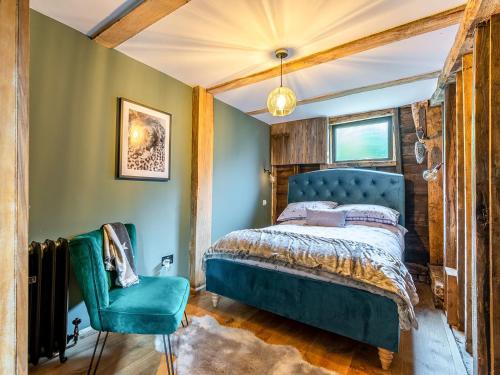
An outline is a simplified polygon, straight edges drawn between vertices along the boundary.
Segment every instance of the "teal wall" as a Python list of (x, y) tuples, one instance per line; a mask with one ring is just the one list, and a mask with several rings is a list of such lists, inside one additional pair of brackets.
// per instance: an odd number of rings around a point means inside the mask
[[(191, 128), (192, 88), (116, 51), (99, 46), (80, 33), (32, 10), (31, 17), (30, 112), (30, 240), (42, 241), (47, 238), (68, 237), (98, 228), (104, 223), (118, 221), (136, 223), (138, 230), (138, 255), (137, 264), (140, 274), (158, 274), (161, 256), (173, 253), (175, 258), (170, 274), (187, 275), (190, 226)], [(269, 187), (262, 179), (260, 160), (269, 156), (269, 127), (222, 103), (216, 103), (215, 111), (214, 210), (214, 236), (219, 236), (237, 227), (264, 224), (270, 210), (249, 202), (248, 198), (255, 201), (269, 195)], [(117, 119), (117, 97), (124, 97), (172, 114), (171, 181), (165, 182), (119, 180), (115, 178)], [(76, 316), (83, 318), (83, 328), (89, 323), (76, 285), (72, 282), (70, 292), (70, 321)], [(236, 196), (235, 190), (241, 188), (245, 198), (244, 205), (228, 206), (223, 198), (224, 193), (233, 200)], [(236, 160), (249, 165), (237, 165)], [(229, 163), (226, 158), (235, 158)]]
[[(256, 119), (252, 118), (238, 110), (220, 101), (215, 101), (214, 108), (215, 124), (214, 139), (213, 205), (212, 240), (216, 240), (228, 232), (239, 229), (270, 225), (271, 219), (271, 187), (269, 176), (263, 172), (264, 167), (269, 169), (270, 156), (270, 126)], [(262, 200), (267, 200), (267, 206), (262, 205)]]

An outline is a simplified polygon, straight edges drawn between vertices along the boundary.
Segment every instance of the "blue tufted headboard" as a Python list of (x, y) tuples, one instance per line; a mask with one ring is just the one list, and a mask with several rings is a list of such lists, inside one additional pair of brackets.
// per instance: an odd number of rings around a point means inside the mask
[(289, 177), (288, 203), (314, 200), (335, 201), (341, 204), (375, 204), (392, 208), (400, 212), (400, 224), (405, 225), (405, 188), (403, 175), (362, 169), (341, 168), (343, 169), (329, 169), (299, 174)]

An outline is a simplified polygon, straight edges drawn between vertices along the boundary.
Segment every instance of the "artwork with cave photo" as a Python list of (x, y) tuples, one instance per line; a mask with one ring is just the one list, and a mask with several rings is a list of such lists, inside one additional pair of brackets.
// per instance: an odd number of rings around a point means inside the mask
[(170, 139), (171, 117), (169, 113), (159, 111), (120, 97), (120, 122), (119, 156), (118, 177), (125, 179), (154, 180), (167, 181), (170, 176)]

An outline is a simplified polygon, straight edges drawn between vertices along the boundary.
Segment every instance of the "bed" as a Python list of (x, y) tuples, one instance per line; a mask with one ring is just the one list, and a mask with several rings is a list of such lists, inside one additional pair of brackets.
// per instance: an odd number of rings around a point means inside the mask
[[(221, 257), (207, 257), (204, 263), (206, 275), (206, 290), (213, 293), (214, 307), (221, 295), (258, 308), (369, 344), (377, 347), (382, 367), (388, 369), (392, 361), (393, 353), (398, 351), (401, 322), (401, 306), (392, 295), (377, 292), (370, 288), (364, 289), (356, 285), (335, 282), (297, 269), (293, 270), (282, 266), (267, 266), (258, 262), (246, 261)], [(329, 169), (295, 175), (289, 178), (288, 202), (319, 201), (334, 201), (340, 204), (374, 204), (391, 208), (400, 212), (399, 223), (404, 227), (405, 208), (404, 189), (404, 179), (402, 175), (361, 169)], [(280, 235), (274, 230), (272, 235)]]

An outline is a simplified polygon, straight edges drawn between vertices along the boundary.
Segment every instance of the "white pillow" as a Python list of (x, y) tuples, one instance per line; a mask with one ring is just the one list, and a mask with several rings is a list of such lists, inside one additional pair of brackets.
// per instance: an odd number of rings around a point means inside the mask
[(281, 222), (291, 220), (296, 220), (305, 219), (307, 216), (306, 209), (333, 209), (338, 206), (338, 202), (328, 201), (305, 201), (303, 202), (290, 203), (281, 214), (278, 218), (276, 222)]
[(307, 208), (306, 210), (307, 216), (306, 220), (306, 224), (312, 226), (338, 227), (344, 227), (345, 225), (346, 212), (342, 211), (329, 210), (325, 210), (311, 209)]
[(390, 208), (378, 205), (364, 204), (350, 204), (346, 205), (341, 205), (334, 210), (339, 211), (346, 212), (346, 223), (355, 222), (372, 222), (397, 226), (399, 218), (399, 212)]

